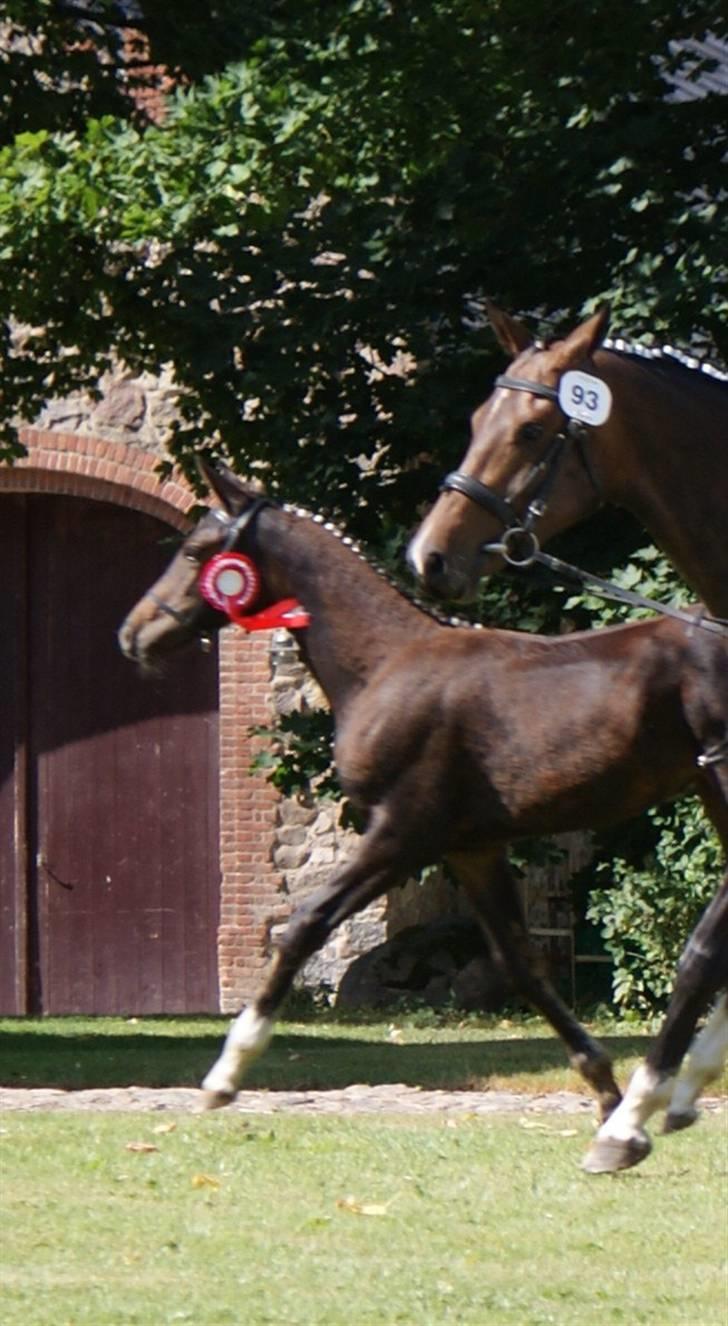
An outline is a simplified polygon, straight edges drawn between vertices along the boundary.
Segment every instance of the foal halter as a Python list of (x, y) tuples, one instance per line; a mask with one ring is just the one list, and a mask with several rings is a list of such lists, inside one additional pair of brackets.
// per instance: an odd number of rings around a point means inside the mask
[[(535, 522), (546, 512), (548, 496), (556, 479), (559, 464), (569, 442), (573, 443), (591, 484), (601, 502), (603, 494), (585, 448), (589, 434), (587, 425), (571, 417), (551, 441), (541, 459), (532, 466), (521, 489), (522, 494), (533, 491), (523, 518), (510, 501), (476, 478), (457, 471), (449, 473), (441, 483), (441, 491), (457, 491), (500, 519), (505, 533), (499, 543), (483, 545), (484, 551), (498, 551), (511, 566), (526, 567), (531, 565), (541, 546), (533, 529)], [(559, 390), (529, 380), (500, 374), (495, 380), (495, 386), (543, 397), (559, 404)]]
[[(261, 508), (271, 504), (268, 498), (261, 496), (253, 501), (239, 516), (235, 517), (218, 508), (213, 509), (209, 514), (226, 528), (226, 533), (220, 551), (229, 552), (233, 550), (241, 534), (257, 515)], [(197, 606), (186, 613), (175, 608), (150, 588), (145, 597), (150, 599), (165, 613), (185, 627), (191, 625), (198, 610)], [(200, 631), (200, 638), (210, 641), (205, 631)]]

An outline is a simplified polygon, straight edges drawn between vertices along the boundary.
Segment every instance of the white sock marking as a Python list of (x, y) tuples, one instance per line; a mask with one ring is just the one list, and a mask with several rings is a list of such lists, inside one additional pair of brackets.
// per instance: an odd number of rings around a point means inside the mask
[(269, 1042), (273, 1028), (272, 1019), (260, 1016), (254, 1006), (248, 1006), (232, 1023), (220, 1055), (207, 1074), (202, 1085), (206, 1091), (231, 1095), (235, 1095), (247, 1068), (262, 1052)]
[(633, 1074), (621, 1103), (599, 1129), (598, 1138), (623, 1141), (645, 1137), (643, 1124), (657, 1109), (666, 1107), (671, 1097), (675, 1077), (661, 1078), (645, 1065), (640, 1065)]
[(703, 1028), (694, 1041), (684, 1069), (676, 1084), (667, 1114), (678, 1116), (695, 1114), (695, 1103), (705, 1085), (720, 1074), (728, 1054), (728, 996), (723, 996), (718, 1002)]

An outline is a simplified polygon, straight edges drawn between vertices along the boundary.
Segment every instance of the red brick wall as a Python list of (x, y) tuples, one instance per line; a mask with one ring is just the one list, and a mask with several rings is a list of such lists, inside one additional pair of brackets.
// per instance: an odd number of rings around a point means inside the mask
[(219, 948), (221, 1008), (231, 1011), (250, 997), (267, 960), (270, 928), (289, 911), (282, 907), (281, 878), (271, 859), (279, 796), (264, 776), (250, 776), (250, 761), (263, 742), (248, 733), (251, 726), (271, 723), (269, 636), (265, 634), (246, 636), (241, 632), (226, 631), (220, 639), (220, 836), (222, 884)]
[[(266, 725), (271, 717), (269, 639), (267, 635), (248, 637), (230, 630), (220, 636), (219, 702), (220, 716), (220, 850), (221, 894), (219, 948), (220, 1007), (232, 1011), (251, 994), (266, 959), (270, 927), (283, 917), (281, 877), (271, 860), (278, 794), (262, 776), (250, 777), (250, 764), (261, 740), (248, 734), (253, 725)], [(196, 499), (182, 479), (161, 480), (156, 471), (157, 457), (135, 445), (85, 434), (28, 427), (20, 434), (28, 454), (11, 466), (0, 466), (0, 490), (53, 493), (108, 501), (144, 512), (182, 530), (188, 526), (187, 512)]]

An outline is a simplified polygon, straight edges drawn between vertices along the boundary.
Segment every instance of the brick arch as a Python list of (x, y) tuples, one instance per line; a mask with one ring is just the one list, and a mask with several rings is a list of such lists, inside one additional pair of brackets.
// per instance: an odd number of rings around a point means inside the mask
[(0, 467), (0, 491), (44, 492), (102, 500), (129, 507), (157, 518), (181, 530), (189, 527), (188, 513), (195, 500), (195, 495), (183, 479), (162, 479), (157, 471), (158, 457), (134, 444), (108, 440), (92, 434), (69, 433), (37, 428), (27, 428), (20, 431), (20, 439), (28, 453), (10, 465)]
[[(252, 993), (266, 959), (270, 926), (281, 914), (281, 875), (271, 860), (279, 794), (261, 776), (251, 777), (250, 764), (261, 740), (250, 735), (253, 726), (269, 724), (272, 712), (269, 638), (263, 635), (247, 637), (229, 629), (220, 637), (219, 664), (220, 861), (221, 885), (218, 955), (221, 1010), (235, 1009)], [(118, 504), (154, 517), (182, 531), (190, 527), (189, 512), (197, 498), (182, 478), (162, 479), (157, 471), (159, 454), (142, 449), (138, 442), (112, 441), (97, 435), (31, 427), (19, 431), (27, 453), (11, 465), (0, 465), (0, 492), (29, 492), (81, 497)]]

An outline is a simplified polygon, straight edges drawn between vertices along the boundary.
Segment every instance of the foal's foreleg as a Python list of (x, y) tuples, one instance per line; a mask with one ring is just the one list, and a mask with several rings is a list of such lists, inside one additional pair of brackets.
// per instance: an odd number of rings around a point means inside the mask
[(540, 972), (540, 958), (530, 942), (516, 881), (504, 856), (489, 860), (459, 857), (452, 859), (452, 864), (476, 912), (480, 923), (500, 956), (515, 987), (548, 1021), (566, 1045), (570, 1061), (596, 1094), (599, 1119), (605, 1120), (621, 1101), (621, 1094), (613, 1074), (612, 1063), (605, 1049), (586, 1031), (559, 997), (551, 984)]
[(668, 1130), (692, 1122), (696, 1116), (694, 1101), (704, 1082), (720, 1068), (719, 1061), (726, 1049), (725, 1002), (721, 1001), (694, 1047), (697, 1064), (684, 1097), (676, 1088), (677, 1074), (691, 1041), (698, 1020), (715, 994), (728, 985), (728, 878), (727, 874), (719, 892), (705, 912), (689, 941), (680, 962), (675, 987), (664, 1022), (642, 1065), (635, 1070), (621, 1105), (600, 1129), (585, 1158), (584, 1167), (591, 1172), (610, 1172), (634, 1166), (650, 1152), (651, 1144), (644, 1125), (656, 1110), (669, 1107)]
[(397, 883), (407, 874), (407, 863), (402, 862), (402, 854), (393, 852), (393, 841), (389, 832), (370, 829), (353, 861), (335, 873), (331, 880), (312, 894), (292, 916), (279, 942), (264, 984), (252, 1003), (233, 1021), (222, 1051), (203, 1081), (209, 1109), (229, 1104), (234, 1098), (247, 1069), (266, 1047), (272, 1034), (274, 1016), (303, 963), (322, 946), (336, 926)]

